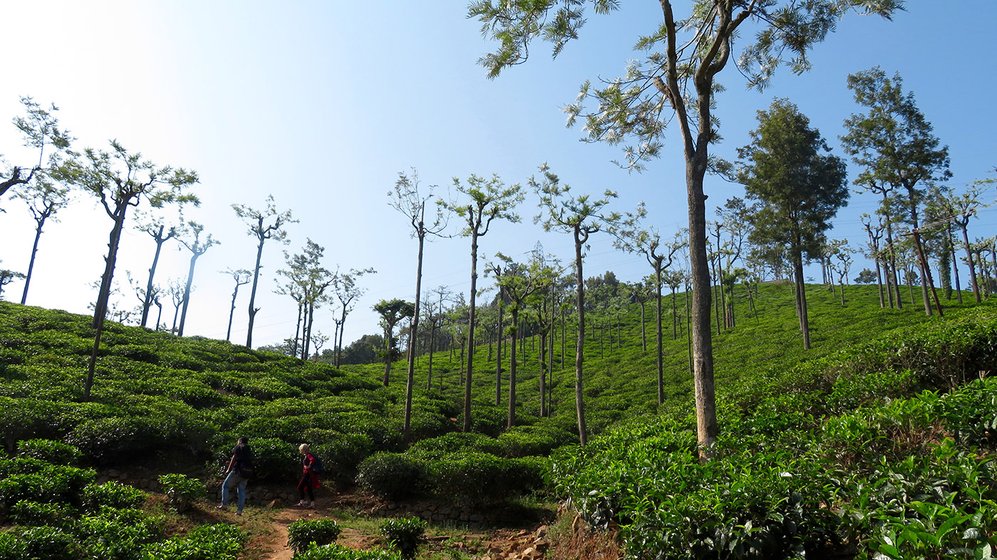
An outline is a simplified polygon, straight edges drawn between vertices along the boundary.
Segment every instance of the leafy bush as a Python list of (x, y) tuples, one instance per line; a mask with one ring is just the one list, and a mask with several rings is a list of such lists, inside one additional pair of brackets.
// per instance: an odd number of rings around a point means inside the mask
[(0, 507), (6, 510), (21, 500), (48, 502), (63, 502), (78, 503), (80, 493), (83, 487), (93, 482), (96, 475), (92, 469), (82, 469), (71, 467), (50, 465), (37, 472), (26, 474), (13, 474), (8, 476), (0, 481)]
[(431, 462), (429, 467), (435, 495), (445, 500), (474, 506), (505, 501), (513, 497), (522, 495), (540, 487), (543, 483), (543, 473), (536, 462), (502, 458), (479, 452), (471, 452), (445, 456)]
[(237, 527), (227, 524), (200, 525), (182, 537), (174, 537), (163, 542), (148, 545), (144, 551), (144, 560), (175, 560), (181, 558), (185, 560), (236, 560), (247, 538), (246, 533)]
[(438, 437), (417, 441), (405, 453), (429, 460), (435, 460), (451, 454), (476, 451), (498, 455), (504, 451), (504, 446), (496, 439), (483, 434), (468, 432), (453, 432)]
[(0, 560), (22, 560), (29, 558), (25, 541), (14, 534), (9, 532), (0, 532)]
[(28, 526), (36, 526), (47, 525), (60, 528), (67, 528), (72, 524), (77, 514), (77, 510), (68, 504), (58, 503), (44, 503), (28, 500), (22, 500), (11, 506), (9, 514), (10, 520), (17, 525)]
[(380, 530), (390, 545), (399, 551), (404, 560), (414, 559), (419, 546), (423, 540), (427, 524), (423, 519), (416, 517), (404, 517), (406, 518), (391, 519), (384, 522), (380, 525)]
[(162, 538), (163, 530), (158, 519), (149, 517), (137, 510), (118, 510), (106, 508), (97, 515), (81, 517), (76, 525), (76, 532), (82, 539), (82, 546), (85, 550), (87, 557), (111, 560), (141, 560), (144, 546)]
[(24, 542), (25, 554), (24, 558), (29, 558), (33, 560), (76, 560), (82, 556), (77, 539), (71, 534), (59, 528), (46, 526), (39, 526), (24, 530), (20, 535), (20, 539)]
[(165, 474), (158, 477), (158, 481), (167, 497), (170, 507), (179, 513), (185, 512), (192, 506), (194, 502), (206, 496), (206, 490), (204, 485), (199, 479), (186, 476), (178, 473), (172, 474)]
[(366, 434), (337, 434), (329, 442), (312, 445), (313, 450), (321, 457), (326, 470), (325, 477), (343, 485), (352, 483), (356, 476), (358, 465), (373, 452), (373, 442)]
[(363, 490), (387, 499), (396, 500), (401, 500), (418, 496), (424, 493), (428, 481), (426, 466), (423, 461), (405, 454), (383, 452), (374, 454), (363, 461), (358, 467), (357, 483)]
[(77, 463), (82, 455), (79, 449), (71, 445), (56, 440), (38, 439), (22, 440), (18, 444), (18, 456), (34, 458), (55, 464), (66, 465), (73, 465)]
[(132, 508), (137, 507), (143, 503), (147, 497), (146, 493), (136, 488), (114, 481), (110, 481), (102, 484), (90, 484), (83, 488), (81, 497), (84, 508), (92, 512), (98, 511), (105, 506), (116, 508)]
[(360, 550), (355, 550), (341, 545), (333, 544), (322, 546), (314, 546), (294, 556), (295, 560), (402, 560), (400, 556), (392, 552), (378, 549)]
[(291, 523), (288, 527), (288, 540), (287, 545), (297, 554), (304, 551), (311, 545), (325, 545), (335, 542), (342, 530), (333, 519), (317, 519), (315, 520), (301, 520)]

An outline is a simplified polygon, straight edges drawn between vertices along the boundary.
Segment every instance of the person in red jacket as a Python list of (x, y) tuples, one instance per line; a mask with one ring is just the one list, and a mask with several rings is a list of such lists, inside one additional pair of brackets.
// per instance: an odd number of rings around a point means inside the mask
[(299, 452), (302, 456), (302, 476), (297, 486), (297, 490), (299, 495), (300, 500), (296, 505), (300, 507), (314, 507), (314, 490), (320, 486), (319, 475), (312, 470), (316, 462), (314, 455), (310, 451), (310, 446), (304, 443), (299, 446)]

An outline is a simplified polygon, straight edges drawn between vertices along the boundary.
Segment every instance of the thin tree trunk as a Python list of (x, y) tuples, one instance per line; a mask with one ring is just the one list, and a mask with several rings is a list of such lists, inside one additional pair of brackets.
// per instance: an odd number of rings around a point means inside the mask
[(657, 402), (659, 406), (663, 404), (664, 399), (663, 376), (663, 339), (661, 290), (662, 282), (661, 260), (657, 260), (655, 264), (656, 334), (656, 355), (657, 377)]
[(503, 349), (502, 344), (504, 336), (503, 325), (504, 306), (503, 305), (503, 290), (500, 286), (499, 290), (498, 307), (498, 320), (497, 353), (495, 376), (495, 402), (496, 406), (501, 405), (502, 359), (502, 355)]
[(195, 251), (192, 254), (190, 261), (187, 281), (186, 282), (182, 306), (178, 336), (183, 336), (185, 321), (188, 309), (194, 273), (196, 262), (200, 254)]
[(512, 312), (512, 321), (513, 327), (511, 335), (511, 351), (508, 399), (507, 428), (512, 428), (515, 424), (515, 420), (516, 414), (515, 410), (516, 402), (516, 386), (518, 362), (517, 361), (517, 344), (519, 328), (518, 327), (518, 306), (514, 305)]
[(413, 319), (411, 323), (410, 330), (406, 392), (403, 433), (408, 434), (411, 426), (411, 415), (414, 381), (414, 372), (416, 351), (415, 349), (419, 324), (422, 271), (424, 250), (424, 239), (425, 235), (422, 229), (422, 218), (419, 222), (418, 241), (417, 274)]
[(94, 378), (96, 363), (103, 331), (111, 290), (118, 249), (128, 206), (127, 199), (116, 207), (113, 215), (114, 223), (109, 236), (108, 253), (105, 259), (105, 267), (95, 308), (95, 312), (92, 325), (95, 331), (94, 342), (90, 358), (88, 362), (87, 375), (84, 383), (83, 400), (90, 400)]
[[(37, 221), (37, 224), (28, 267), (25, 277), (25, 281), (20, 304), (25, 306), (33, 271), (37, 252), (44, 223), (46, 218), (43, 214), (43, 217)], [(143, 321), (143, 327), (145, 326)]]
[(463, 418), (463, 432), (470, 432), (472, 428), (471, 413), (474, 346), (474, 337), (476, 313), (475, 304), (476, 300), (478, 236), (475, 231), (471, 237), (471, 275), (469, 299), (469, 312), (467, 346), (467, 364), (464, 389)]
[(587, 233), (583, 234), (576, 225), (574, 231), (576, 275), (576, 302), (578, 317), (578, 330), (577, 334), (575, 366), (576, 380), (575, 394), (576, 406), (576, 415), (580, 446), (584, 446), (587, 442), (587, 429), (585, 419), (583, 384), (583, 371), (585, 328), (584, 291), (583, 262), (582, 248), (588, 237)]
[(262, 254), (264, 243), (264, 238), (260, 237), (256, 259), (250, 299), (248, 309), (248, 321), (246, 345), (247, 348), (252, 348), (252, 339), (255, 317), (258, 310), (255, 306), (255, 300), (258, 284), (259, 275), (261, 264)]

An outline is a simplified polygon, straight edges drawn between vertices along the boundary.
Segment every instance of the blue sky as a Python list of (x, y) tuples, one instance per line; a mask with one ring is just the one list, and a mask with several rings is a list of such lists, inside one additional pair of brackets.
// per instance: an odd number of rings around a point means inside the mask
[[(295, 310), (291, 299), (271, 293), (284, 250), (299, 251), (307, 237), (326, 247), (327, 267), (374, 267), (380, 272), (363, 283), (370, 289), (348, 320), (345, 341), (379, 329), (371, 305), (381, 298), (414, 296), (415, 247), (405, 218), (386, 205), (398, 171), (417, 169), (424, 184), (450, 185), (453, 177), (497, 174), (508, 183), (523, 183), (545, 161), (577, 192), (619, 191), (616, 209), (627, 210), (646, 200), (654, 225), (667, 236), (686, 224), (684, 170), (673, 136), (643, 174), (631, 174), (610, 163), (621, 156), (615, 147), (579, 142), (580, 130), (566, 128), (562, 107), (573, 100), (582, 80), (615, 77), (631, 57), (635, 36), (656, 26), (660, 16), (653, 1), (606, 16), (591, 15), (580, 36), (553, 62), (548, 47), (536, 44), (530, 61), (490, 81), (476, 61), (492, 46), (481, 37), (478, 22), (466, 19), (463, 1), (408, 2), (120, 1), (73, 2), (37, 0), (0, 6), (0, 17), (11, 24), (0, 38), (6, 73), (0, 87), (0, 123), (20, 114), (19, 95), (59, 105), (61, 121), (77, 138), (76, 147), (105, 147), (112, 137), (158, 163), (192, 168), (200, 174), (201, 208), (188, 213), (222, 242), (200, 259), (186, 332), (224, 339), (231, 282), (220, 270), (251, 267), (256, 246), (230, 208), (234, 202), (260, 207), (268, 194), (301, 221), (289, 227), (290, 246), (266, 246), (255, 343), (268, 344), (293, 335)], [(989, 175), (997, 163), (994, 136), (997, 112), (990, 100), (995, 86), (991, 24), (997, 20), (997, 4), (989, 0), (960, 0), (941, 3), (913, 2), (891, 22), (857, 15), (846, 18), (832, 37), (813, 51), (814, 70), (799, 77), (783, 70), (763, 93), (748, 91), (731, 67), (720, 76), (727, 88), (716, 104), (723, 140), (713, 152), (732, 158), (756, 125), (755, 114), (777, 96), (791, 99), (821, 132), (838, 155), (842, 120), (857, 110), (845, 85), (846, 74), (878, 65), (900, 74), (942, 141), (950, 147), (954, 188)], [(95, 296), (90, 284), (99, 277), (110, 220), (81, 194), (42, 238), (29, 304), (84, 312)], [(566, 261), (570, 256), (568, 236), (544, 233), (532, 223), (536, 199), (527, 197), (520, 224), (500, 224), (481, 241), (481, 255), (521, 255), (539, 242)], [(468, 290), (468, 240), (458, 237), (429, 244), (423, 286)], [(0, 201), (0, 267), (25, 270), (34, 226), (22, 204), (8, 196)], [(612, 268), (622, 279), (635, 280), (647, 273), (643, 259), (614, 251), (606, 235), (593, 237), (585, 268), (590, 275)], [(154, 246), (149, 238), (133, 231), (124, 238), (117, 277), (124, 292), (126, 271), (144, 280)], [(856, 194), (839, 215), (833, 236), (864, 243), (858, 216), (876, 209), (873, 197)], [(185, 277), (187, 255), (168, 244), (158, 279)], [(0, 154), (13, 164), (25, 159), (15, 128), (0, 124)], [(711, 177), (706, 184), (711, 204), (741, 193), (739, 187)], [(995, 209), (987, 209), (970, 232), (979, 237), (996, 233)], [(245, 338), (246, 298), (239, 301), (232, 340)], [(332, 334), (329, 308), (317, 317), (316, 330)], [(15, 300), (21, 288), (12, 283), (4, 297)]]

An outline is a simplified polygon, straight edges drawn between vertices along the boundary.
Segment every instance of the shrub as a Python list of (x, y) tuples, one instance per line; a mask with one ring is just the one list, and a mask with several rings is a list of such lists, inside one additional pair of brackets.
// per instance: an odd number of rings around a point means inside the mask
[(369, 437), (364, 434), (336, 434), (331, 440), (326, 443), (317, 444), (313, 446), (314, 451), (321, 457), (326, 470), (325, 477), (343, 485), (351, 483), (356, 477), (358, 465), (373, 452), (373, 443)]
[(33, 560), (77, 560), (82, 556), (77, 539), (69, 533), (59, 528), (46, 526), (40, 526), (27, 529), (20, 533), (20, 537), (24, 544), (26, 553), (24, 557)]
[(423, 519), (416, 517), (407, 517), (388, 520), (381, 524), (380, 530), (391, 546), (398, 550), (404, 560), (414, 559), (419, 546), (423, 540), (427, 524)]
[(149, 545), (145, 548), (143, 560), (175, 560), (179, 559), (190, 560), (236, 560), (247, 537), (246, 533), (237, 527), (227, 524), (200, 525), (181, 537), (175, 537), (163, 542)]
[(403, 454), (382, 452), (370, 456), (359, 465), (357, 479), (357, 483), (363, 490), (391, 500), (401, 500), (418, 496), (424, 493), (427, 483), (427, 473), (425, 464), (419, 459)]
[(342, 530), (333, 519), (317, 519), (315, 520), (301, 520), (291, 523), (288, 527), (288, 546), (297, 554), (304, 551), (311, 545), (325, 545), (335, 542)]
[(0, 560), (23, 560), (28, 557), (26, 543), (21, 539), (12, 533), (6, 532), (0, 532)]
[(159, 476), (158, 480), (164, 491), (167, 497), (170, 507), (179, 513), (186, 511), (191, 507), (196, 500), (206, 497), (206, 490), (204, 485), (199, 479), (186, 476), (186, 475), (175, 473), (173, 474), (166, 474)]
[(444, 500), (476, 506), (489, 503), (497, 503), (529, 492), (541, 486), (543, 482), (543, 472), (537, 463), (514, 459), (506, 459), (479, 452), (473, 452), (446, 456), (434, 461), (430, 465), (435, 494)]
[(379, 549), (359, 550), (355, 550), (341, 545), (333, 544), (322, 546), (314, 546), (309, 548), (303, 552), (294, 556), (294, 560), (401, 560), (401, 557), (393, 552)]
[(496, 439), (483, 434), (468, 432), (454, 432), (433, 438), (418, 441), (412, 445), (406, 453), (430, 460), (435, 460), (451, 454), (472, 451), (478, 451), (495, 455), (501, 454), (504, 446)]
[(49, 502), (67, 502), (78, 503), (82, 488), (93, 481), (96, 475), (92, 469), (79, 469), (74, 467), (56, 466), (49, 466), (39, 471), (28, 474), (13, 474), (8, 476), (0, 481), (0, 505), (6, 510), (21, 500)]
[(147, 494), (139, 489), (114, 481), (110, 481), (103, 484), (90, 484), (83, 488), (81, 497), (83, 505), (87, 510), (93, 512), (98, 511), (104, 506), (115, 508), (132, 508), (137, 507), (145, 501)]
[(71, 445), (56, 440), (40, 439), (21, 440), (18, 444), (18, 451), (17, 455), (21, 457), (28, 457), (45, 461), (50, 463), (64, 465), (72, 465), (77, 463), (82, 455), (79, 449)]
[(13, 505), (10, 509), (9, 517), (13, 523), (24, 526), (36, 526), (47, 525), (62, 528), (68, 528), (72, 523), (78, 512), (71, 505), (58, 503), (43, 503), (27, 500), (21, 500)]
[(117, 510), (105, 508), (101, 513), (95, 516), (85, 516), (77, 521), (76, 532), (82, 539), (82, 545), (85, 550), (87, 557), (105, 560), (141, 560), (143, 547), (162, 538), (162, 528), (157, 519), (148, 517), (138, 510)]

